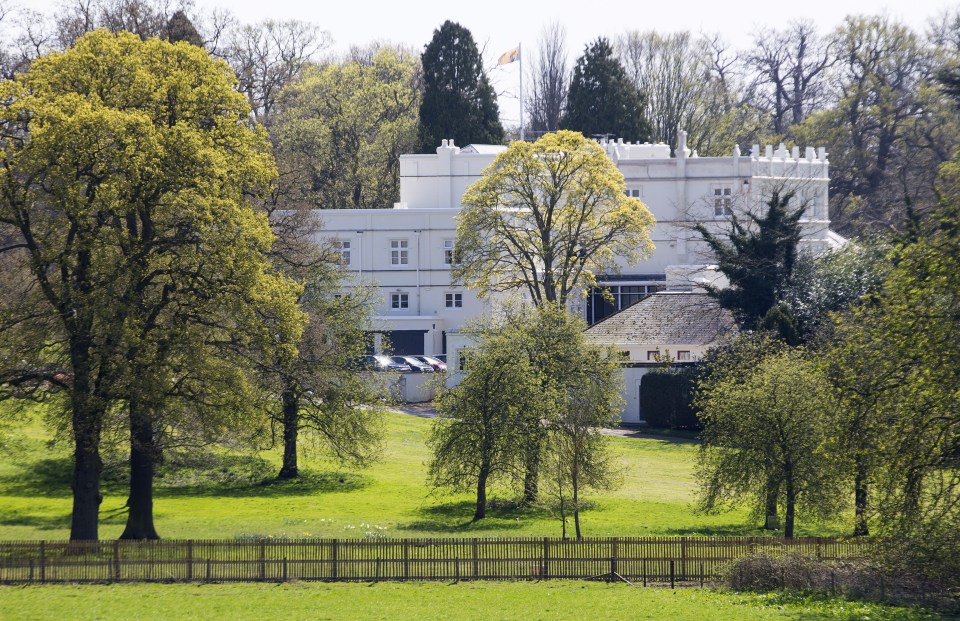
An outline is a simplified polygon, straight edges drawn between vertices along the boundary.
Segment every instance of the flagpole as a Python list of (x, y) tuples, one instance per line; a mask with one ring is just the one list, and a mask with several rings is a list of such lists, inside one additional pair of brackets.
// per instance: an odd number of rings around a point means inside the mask
[(521, 47), (523, 43), (518, 43), (519, 71), (520, 69), (520, 87), (519, 91), (520, 95), (520, 140), (525, 141), (524, 112), (523, 87), (523, 56)]

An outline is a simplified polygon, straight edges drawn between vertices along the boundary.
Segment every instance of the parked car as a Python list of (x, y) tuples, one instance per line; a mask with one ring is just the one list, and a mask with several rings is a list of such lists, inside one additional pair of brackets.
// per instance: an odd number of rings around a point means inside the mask
[(413, 373), (430, 373), (434, 372), (434, 368), (430, 365), (417, 359), (412, 356), (392, 356), (390, 359), (397, 363), (408, 365)]
[(367, 355), (361, 357), (355, 362), (354, 366), (359, 369), (363, 370), (382, 371), (392, 371), (402, 373), (411, 373), (410, 365), (402, 362), (396, 362), (391, 357), (384, 355)]
[(447, 369), (447, 364), (436, 357), (421, 355), (412, 356), (412, 357), (431, 366), (436, 372), (445, 372)]

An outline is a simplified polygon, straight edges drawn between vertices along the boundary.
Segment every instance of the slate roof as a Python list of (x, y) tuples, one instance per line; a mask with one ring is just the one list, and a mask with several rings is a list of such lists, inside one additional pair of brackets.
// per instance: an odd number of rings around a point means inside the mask
[(708, 345), (737, 332), (731, 313), (720, 308), (716, 301), (705, 293), (664, 291), (652, 294), (591, 326), (585, 334), (592, 343), (626, 346), (631, 344), (666, 345)]

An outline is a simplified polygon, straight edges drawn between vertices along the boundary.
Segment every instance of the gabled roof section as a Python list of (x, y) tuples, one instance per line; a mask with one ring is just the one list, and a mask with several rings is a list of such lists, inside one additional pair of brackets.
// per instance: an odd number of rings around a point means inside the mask
[(716, 300), (705, 293), (664, 291), (650, 295), (593, 325), (584, 333), (592, 343), (625, 346), (631, 344), (697, 345), (707, 346), (736, 333), (736, 326), (731, 314), (720, 307)]
[(502, 145), (476, 144), (471, 144), (462, 148), (460, 152), (464, 154), (468, 153), (481, 154), (497, 154), (507, 149), (507, 147)]

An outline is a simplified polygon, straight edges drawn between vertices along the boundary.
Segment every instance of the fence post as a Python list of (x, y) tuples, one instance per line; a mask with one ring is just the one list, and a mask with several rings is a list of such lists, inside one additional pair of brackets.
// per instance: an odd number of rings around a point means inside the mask
[(478, 543), (478, 539), (473, 537), (472, 548), (473, 553), (473, 557), (474, 579), (479, 578), (479, 564)]
[(113, 576), (114, 580), (119, 582), (121, 573), (120, 564), (120, 550), (119, 552), (120, 541), (115, 539), (113, 546)]
[(543, 541), (543, 548), (542, 552), (543, 560), (541, 565), (541, 569), (542, 579), (546, 579), (549, 575), (548, 561), (549, 557), (549, 538), (544, 536)]
[(375, 566), (375, 578), (374, 582), (378, 583), (380, 577), (381, 557), (377, 555)]
[(615, 578), (618, 573), (617, 569), (618, 551), (618, 538), (613, 536), (612, 540), (611, 561), (610, 565), (611, 581)]
[(40, 582), (45, 584), (46, 578), (46, 573), (45, 552), (46, 544), (44, 540), (41, 540), (39, 550), (40, 559), (39, 557), (40, 567)]
[(284, 556), (282, 566), (282, 578), (283, 582), (288, 581), (288, 564), (287, 557)]
[(686, 554), (687, 542), (686, 537), (681, 537), (681, 577), (682, 581), (687, 579), (686, 561)]
[(187, 545), (187, 572), (186, 577), (187, 581), (193, 581), (193, 540), (188, 540)]
[(211, 582), (211, 559), (207, 558), (206, 561), (206, 582), (209, 583)]
[(409, 580), (409, 542), (405, 539), (403, 543), (403, 574), (404, 580)]
[(671, 589), (675, 589), (675, 560), (671, 559), (670, 562), (670, 577)]
[(338, 580), (338, 541), (336, 538), (331, 541), (331, 548), (332, 572), (332, 580)]
[(35, 561), (31, 558), (29, 561), (29, 582), (33, 584), (34, 578), (34, 565)]
[(266, 572), (266, 565), (265, 552), (266, 544), (265, 540), (261, 539), (259, 545), (259, 579), (264, 581)]
[(642, 576), (643, 586), (646, 587), (647, 585), (647, 559), (643, 557), (642, 564)]
[(700, 577), (700, 585), (702, 589), (704, 586), (705, 581), (704, 570), (704, 565), (703, 561), (700, 561), (699, 565)]

